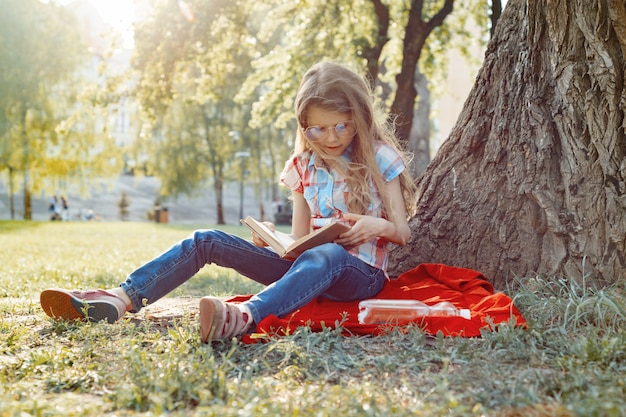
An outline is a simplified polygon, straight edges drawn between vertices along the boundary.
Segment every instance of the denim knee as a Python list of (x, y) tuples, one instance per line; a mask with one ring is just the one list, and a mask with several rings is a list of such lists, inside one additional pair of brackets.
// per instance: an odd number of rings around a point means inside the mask
[(310, 249), (302, 254), (298, 260), (307, 260), (315, 262), (320, 266), (330, 266), (339, 262), (347, 256), (351, 256), (343, 246), (335, 243), (326, 243)]
[(207, 229), (203, 230), (195, 230), (186, 240), (199, 250), (198, 255), (204, 258), (205, 263), (210, 264), (212, 261), (209, 256), (212, 252), (213, 245), (216, 243), (225, 243), (231, 238), (228, 234), (222, 231), (215, 229)]
[(218, 230), (212, 229), (206, 229), (202, 230), (196, 230), (187, 238), (194, 241), (195, 243), (207, 241), (212, 241), (219, 237), (224, 235), (224, 233)]

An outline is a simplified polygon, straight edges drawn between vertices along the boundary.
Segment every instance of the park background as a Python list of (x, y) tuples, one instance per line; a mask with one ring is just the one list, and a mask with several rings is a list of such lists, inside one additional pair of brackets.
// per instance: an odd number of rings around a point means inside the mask
[[(123, 156), (123, 165), (118, 162), (117, 167), (109, 171), (107, 177), (67, 178), (54, 174), (40, 182), (31, 194), (32, 211), (30, 215), (33, 220), (49, 220), (49, 209), (51, 197), (65, 196), (69, 202), (69, 220), (84, 220), (91, 210), (100, 221), (153, 221), (151, 214), (158, 199), (168, 211), (168, 221), (175, 223), (216, 223), (216, 195), (208, 175), (205, 181), (200, 180), (191, 194), (163, 196), (158, 171), (147, 176), (135, 170), (137, 163), (136, 156), (129, 156), (129, 150), (136, 144), (138, 134), (137, 103), (125, 99), (115, 104), (116, 111), (103, 116), (96, 116), (99, 129), (106, 129), (106, 134)], [(154, 11), (154, 3), (146, 0), (136, 0), (129, 2), (92, 0), (63, 0), (58, 3), (77, 16), (81, 40), (85, 42), (94, 62), (87, 67), (84, 77), (91, 81), (101, 79), (99, 66), (106, 62), (109, 77), (128, 76), (131, 72), (131, 59), (134, 52), (133, 26), (147, 20)], [(432, 92), (430, 108), (429, 158), (435, 154), (440, 143), (447, 137), (454, 125), (480, 66), (486, 43), (484, 31), (472, 20), (468, 20), (459, 30), (462, 34), (451, 34), (461, 40), (470, 36), (477, 38), (472, 42), (468, 42), (463, 53), (453, 46), (443, 50), (447, 63), (437, 81), (441, 83)], [(225, 184), (223, 200), (225, 224), (237, 224), (241, 214), (274, 220), (276, 188), (271, 179), (263, 184), (253, 184), (248, 174), (242, 179), (232, 179)], [(0, 174), (0, 220), (24, 218), (24, 196), (22, 184), (15, 180), (12, 193), (8, 182), (12, 180), (5, 169)], [(128, 204), (128, 212), (122, 215), (119, 206), (124, 194)], [(286, 195), (278, 191), (280, 200), (285, 200)], [(13, 204), (9, 199), (13, 193)], [(144, 152), (140, 157), (147, 158)]]
[[(478, 270), (496, 265), (492, 270), (506, 275), (500, 282), (527, 320), (527, 329), (507, 323), (486, 327), (478, 338), (449, 338), (425, 333), (419, 326), (397, 329), (379, 337), (343, 337), (340, 326), (315, 333), (306, 328), (254, 345), (243, 345), (237, 339), (209, 346), (200, 344), (194, 312), (186, 309), (181, 314), (129, 315), (116, 324), (52, 321), (41, 311), (37, 296), (44, 287), (107, 287), (117, 285), (132, 270), (193, 230), (193, 225), (148, 223), (143, 216), (155, 197), (153, 187), (171, 185), (136, 170), (138, 158), (123, 159), (122, 137), (111, 151), (117, 164), (85, 154), (84, 169), (111, 168), (102, 175), (85, 176), (85, 182), (62, 181), (63, 158), (72, 148), (49, 148), (33, 159), (30, 174), (49, 172), (32, 190), (35, 218), (46, 217), (47, 198), (56, 193), (70, 195), (70, 208), (80, 208), (72, 188), (91, 191), (100, 201), (84, 196), (85, 208), (104, 211), (103, 222), (0, 221), (0, 416), (202, 416), (281, 415), (316, 416), (624, 416), (626, 408), (626, 319), (622, 257), (618, 244), (624, 240), (621, 205), (599, 205), (597, 224), (593, 208), (581, 203), (613, 202), (624, 171), (614, 170), (609, 182), (575, 182), (581, 195), (572, 202), (583, 216), (551, 216), (547, 225), (542, 211), (518, 212), (507, 202), (534, 197), (515, 188), (516, 179), (555, 186), (537, 189), (558, 202), (563, 181), (594, 178), (584, 161), (596, 168), (623, 159), (623, 79), (610, 70), (625, 68), (613, 28), (626, 20), (625, 4), (613, 0), (560, 2), (515, 0), (508, 3), (484, 67), (477, 78), (478, 88), (464, 107), (465, 117), (437, 154), (455, 157), (429, 165), (435, 171), (423, 178), (438, 180), (441, 202), (429, 200), (423, 204), (435, 212), (422, 229), (413, 218), (415, 241), (433, 246), (408, 248), (415, 263), (444, 253), (463, 265), (487, 259)], [(54, 97), (61, 110), (73, 109), (71, 100), (94, 90), (84, 89), (67, 98), (63, 90), (32, 91), (28, 86), (49, 87), (40, 77), (59, 68), (59, 48), (35, 49), (42, 41), (56, 40), (44, 29), (66, 21), (67, 10), (44, 8), (38, 0), (5, 0), (0, 4), (22, 13), (0, 13), (0, 32), (11, 41), (2, 43), (1, 52), (16, 52), (3, 61), (0, 100), (14, 99), (12, 88), (33, 66), (19, 66), (37, 50), (50, 61), (22, 87), (36, 98)], [(68, 121), (53, 135), (41, 136), (44, 111), (51, 107), (32, 107), (26, 120), (9, 111), (0, 115), (1, 147), (8, 155), (24, 138), (41, 143), (103, 145), (95, 139), (109, 140), (113, 129), (77, 132), (76, 120), (91, 121), (110, 113), (91, 111)], [(163, 301), (176, 302), (209, 294), (226, 296), (256, 292), (254, 284), (233, 272), (209, 266)], [(517, 250), (541, 250), (541, 259), (562, 261), (553, 248), (570, 250), (572, 265), (586, 267), (581, 270), (536, 269), (537, 263), (515, 276), (516, 264), (490, 262)], [(328, 6), (377, 4), (373, 1), (262, 0), (245, 4), (238, 12), (265, 4), (311, 6), (297, 9), (332, 18), (338, 40), (347, 33), (339, 16), (364, 17), (364, 12), (325, 15)], [(606, 287), (586, 268), (590, 259), (576, 247), (576, 237), (601, 237), (608, 231), (612, 240), (604, 239), (608, 251), (596, 265), (614, 267), (605, 274), (616, 282)], [(169, 30), (189, 28), (189, 19), (180, 4), (233, 4), (237, 1), (167, 0), (160, 26), (153, 27), (161, 42)], [(119, 193), (152, 184), (144, 199), (129, 194), (131, 222), (115, 222)], [(573, 176), (543, 176), (562, 155), (561, 149), (585, 152), (567, 172)], [(250, 133), (230, 136), (230, 127), (216, 136), (235, 158)], [(125, 114), (113, 86), (104, 82), (107, 94), (89, 102), (117, 107), (111, 115)], [(92, 55), (92, 76), (118, 56), (107, 48), (105, 55)], [(231, 159), (226, 190), (236, 196), (238, 165)], [(320, 30), (291, 32), (285, 45), (303, 50), (288, 42), (309, 34), (319, 41)], [(585, 54), (609, 46), (614, 62)], [(7, 116), (29, 127), (22, 131), (7, 130)], [(576, 130), (545, 131), (552, 119)], [(278, 59), (261, 69), (281, 68), (297, 59)], [(531, 240), (534, 231), (549, 231), (543, 245)], [(15, 36), (14, 24), (30, 19), (32, 25)], [(553, 140), (539, 152), (533, 152), (536, 138)], [(244, 133), (242, 119), (238, 113), (221, 127), (235, 124)], [(237, 217), (236, 204), (228, 203), (226, 223)], [(480, 209), (504, 200), (495, 216)], [(247, 232), (233, 223), (219, 226), (232, 233)], [(199, 54), (185, 64), (216, 62)], [(114, 118), (108, 127), (125, 126), (130, 118)], [(566, 90), (570, 95), (555, 91), (553, 82), (565, 87), (590, 86)], [(482, 2), (455, 2), (455, 13), (464, 11), (464, 6)], [(298, 77), (313, 58), (288, 73)], [(147, 63), (159, 48), (143, 48)], [(513, 187), (504, 187), (489, 180), (513, 180)], [(237, 71), (238, 67), (218, 68), (212, 75)], [(442, 0), (409, 3), (424, 5), (451, 4)], [(353, 55), (354, 49), (339, 48), (343, 58)], [(271, 133), (261, 125), (265, 137), (288, 139)], [(500, 196), (481, 201), (485, 190)], [(291, 118), (291, 101), (280, 106)], [(475, 160), (488, 148), (486, 164)], [(245, 189), (246, 202), (259, 190)], [(160, 144), (152, 142), (141, 150), (152, 151)], [(190, 145), (198, 145), (198, 135), (189, 135)], [(614, 20), (606, 10), (623, 12)], [(216, 223), (209, 207), (208, 225)], [(285, 79), (278, 70), (268, 77)], [(492, 220), (488, 227), (467, 229)], [(165, 57), (179, 50), (172, 44)], [(568, 108), (554, 106), (564, 98)], [(194, 166), (183, 160), (181, 166), (189, 170)], [(564, 71), (573, 63), (579, 72)], [(216, 14), (204, 9), (205, 20)], [(522, 251), (519, 260), (533, 259)], [(283, 27), (276, 18), (269, 25)], [(55, 9), (55, 19), (45, 19)], [(225, 32), (219, 25), (215, 37)]]

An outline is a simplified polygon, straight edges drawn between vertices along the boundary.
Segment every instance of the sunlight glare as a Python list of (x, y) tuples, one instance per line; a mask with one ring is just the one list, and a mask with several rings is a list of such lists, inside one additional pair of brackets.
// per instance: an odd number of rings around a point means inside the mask
[[(104, 22), (122, 35), (125, 47), (129, 48), (133, 48), (133, 24), (135, 20), (135, 2), (130, 0), (85, 0), (93, 6)], [(68, 5), (77, 0), (56, 0), (57, 4)]]
[(88, 0), (94, 6), (105, 22), (121, 31), (132, 30), (132, 24), (135, 17), (134, 2), (126, 0)]

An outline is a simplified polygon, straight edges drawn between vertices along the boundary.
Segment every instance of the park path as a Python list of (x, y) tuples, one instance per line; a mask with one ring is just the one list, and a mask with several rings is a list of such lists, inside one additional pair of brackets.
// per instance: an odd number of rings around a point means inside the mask
[[(88, 196), (82, 196), (77, 192), (68, 192), (68, 200), (71, 219), (76, 220), (84, 218), (91, 209), (102, 221), (119, 221), (120, 217), (118, 203), (121, 199), (122, 193), (126, 193), (129, 204), (127, 221), (148, 221), (147, 212), (152, 210), (159, 193), (159, 181), (153, 177), (135, 177), (128, 175), (122, 175), (113, 180), (94, 182)], [(198, 196), (193, 198), (183, 197), (166, 201), (164, 205), (168, 210), (168, 222), (180, 224), (216, 224), (215, 197), (213, 190), (208, 186), (198, 192)], [(227, 224), (239, 224), (239, 188), (237, 184), (227, 184), (224, 193), (224, 211)], [(49, 220), (48, 209), (52, 193), (32, 195), (33, 220)], [(255, 194), (251, 186), (244, 192), (244, 215), (260, 216), (260, 202), (252, 198)], [(5, 183), (0, 182), (0, 220), (11, 220), (8, 190)], [(23, 219), (23, 200), (21, 189), (14, 197), (15, 220)], [(266, 214), (271, 210), (271, 202), (267, 199), (263, 201)]]

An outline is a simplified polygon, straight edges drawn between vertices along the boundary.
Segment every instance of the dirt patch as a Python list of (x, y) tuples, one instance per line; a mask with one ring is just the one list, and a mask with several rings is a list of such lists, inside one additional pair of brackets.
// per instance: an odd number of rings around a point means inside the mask
[(198, 307), (200, 297), (177, 297), (175, 298), (164, 298), (159, 300), (153, 304), (147, 306), (137, 313), (131, 315), (131, 321), (142, 321), (146, 320), (161, 323), (167, 323), (174, 319), (185, 317), (193, 317), (197, 316), (199, 308)]
[[(162, 324), (165, 324), (175, 319), (184, 318), (195, 318), (198, 314), (199, 309), (198, 306), (200, 297), (172, 297), (170, 298), (163, 298), (152, 304), (145, 307), (140, 312), (133, 314), (129, 313), (124, 317), (136, 322), (149, 321)], [(0, 307), (5, 313), (6, 317), (10, 317), (11, 322), (17, 325), (42, 328), (46, 327), (48, 320), (41, 320), (46, 317), (40, 307), (38, 300), (30, 300), (8, 297), (10, 298), (0, 298)]]

